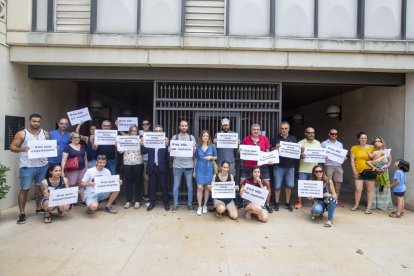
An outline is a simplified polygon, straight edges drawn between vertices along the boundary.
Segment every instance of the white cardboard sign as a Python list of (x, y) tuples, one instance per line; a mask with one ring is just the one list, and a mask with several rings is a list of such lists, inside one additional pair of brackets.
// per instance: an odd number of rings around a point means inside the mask
[(78, 200), (78, 187), (71, 187), (69, 188), (57, 189), (49, 191), (49, 202), (48, 206), (51, 207), (59, 206), (76, 203)]
[(193, 152), (194, 142), (192, 141), (187, 141), (171, 140), (170, 143), (170, 147), (171, 151), (170, 152), (170, 156), (177, 157), (193, 157)]
[(258, 161), (260, 156), (260, 148), (259, 146), (249, 145), (240, 145), (240, 159), (245, 160)]
[(68, 117), (72, 126), (77, 125), (83, 122), (90, 121), (91, 119), (91, 117), (89, 111), (87, 107), (85, 107), (85, 108), (67, 112)]
[(117, 130), (95, 130), (95, 139), (94, 144), (97, 145), (115, 145), (117, 136)]
[(53, 157), (57, 157), (57, 141), (55, 140), (30, 140), (26, 143), (29, 148), (28, 153), (28, 158), (31, 159), (40, 158)]
[(95, 188), (95, 193), (111, 192), (118, 191), (120, 190), (120, 186), (119, 179), (120, 181), (119, 175), (112, 175), (110, 176), (102, 176), (96, 177), (94, 178)]
[(118, 117), (117, 121), (118, 131), (129, 131), (129, 128), (134, 125), (137, 126), (138, 126), (138, 118), (136, 117)]
[(232, 148), (234, 149), (238, 148), (238, 133), (217, 133), (217, 148)]
[(323, 198), (323, 182), (321, 181), (307, 180), (298, 180), (298, 196), (301, 197)]
[(280, 144), (281, 145), (279, 149), (279, 157), (283, 157), (295, 159), (300, 159), (301, 151), (301, 145), (298, 143), (294, 143), (281, 141)]
[(328, 159), (337, 163), (342, 164), (344, 164), (343, 163), (348, 152), (348, 150), (335, 147), (328, 145), (326, 148), (326, 154)]
[(233, 181), (230, 181), (226, 182), (213, 182), (212, 185), (212, 198), (219, 198), (217, 199), (224, 198), (235, 198), (235, 182)]
[(140, 141), (139, 136), (117, 136), (116, 139), (117, 150), (120, 151), (128, 151), (126, 150), (132, 151), (136, 151), (140, 150)]
[(147, 148), (165, 148), (165, 132), (144, 132), (143, 134), (144, 142), (144, 146)]
[(304, 152), (305, 156), (304, 162), (309, 163), (326, 163), (326, 158), (325, 160), (326, 154), (326, 149), (324, 148), (305, 148)]
[(260, 152), (259, 159), (257, 165), (260, 166), (266, 164), (278, 164), (279, 162), (279, 155), (278, 150), (274, 150), (270, 152)]
[(255, 203), (261, 206), (264, 206), (269, 192), (268, 190), (264, 188), (260, 188), (250, 184), (246, 184), (245, 186), (245, 190), (242, 195), (242, 198), (254, 203)]

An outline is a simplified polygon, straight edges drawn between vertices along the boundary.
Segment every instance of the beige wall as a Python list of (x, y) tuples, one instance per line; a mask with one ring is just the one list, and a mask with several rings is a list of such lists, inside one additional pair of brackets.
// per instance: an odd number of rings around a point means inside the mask
[(0, 116), (0, 147), (0, 162), (5, 165), (11, 168), (7, 175), (7, 184), (12, 187), (6, 198), (0, 201), (0, 210), (16, 205), (19, 188), (18, 173), (18, 154), (16, 154), (4, 149), (4, 135), (5, 131), (4, 126), (5, 115), (28, 117), (32, 113), (38, 113), (43, 116), (42, 127), (47, 130), (53, 130), (56, 122), (61, 116), (65, 116), (65, 112), (76, 107), (76, 84), (64, 81), (39, 81), (28, 79), (27, 65), (17, 65), (9, 62), (9, 48), (0, 44), (0, 66), (1, 70), (0, 79)]
[(404, 144), (404, 159), (410, 162), (411, 168), (410, 173), (409, 171), (407, 179), (406, 202), (406, 206), (413, 210), (414, 210), (414, 185), (413, 187), (414, 175), (413, 167), (414, 165), (414, 144), (412, 140), (414, 136), (414, 126), (412, 118), (414, 118), (414, 111), (413, 107), (414, 99), (414, 73), (406, 74), (406, 82), (405, 105), (405, 118), (407, 118), (405, 123), (404, 136), (405, 137)]

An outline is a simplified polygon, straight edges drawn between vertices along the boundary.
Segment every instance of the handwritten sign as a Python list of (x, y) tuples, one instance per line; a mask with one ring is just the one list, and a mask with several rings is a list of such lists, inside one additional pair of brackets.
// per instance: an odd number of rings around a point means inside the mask
[(117, 121), (118, 131), (129, 131), (129, 128), (134, 125), (137, 126), (138, 126), (138, 118), (136, 117), (118, 117)]
[(144, 142), (144, 146), (147, 148), (165, 148), (165, 133), (163, 132), (144, 132), (143, 134)]
[(126, 150), (132, 151), (136, 151), (140, 150), (140, 141), (139, 136), (117, 136), (116, 139), (117, 150), (120, 151), (128, 151)]
[(242, 195), (241, 197), (253, 203), (255, 203), (261, 206), (264, 206), (266, 200), (269, 192), (268, 190), (264, 188), (260, 188), (250, 184), (246, 184), (245, 186), (245, 190)]
[(298, 180), (298, 196), (301, 197), (323, 198), (323, 183), (322, 181), (304, 180)]
[(326, 158), (325, 160), (326, 154), (326, 149), (324, 148), (305, 148), (304, 152), (305, 156), (304, 162), (309, 163), (326, 163)]
[(235, 198), (235, 182), (233, 181), (229, 181), (225, 182), (213, 182), (212, 185), (212, 198), (219, 198), (217, 199), (224, 198)]
[(301, 145), (297, 143), (294, 143), (281, 141), (280, 144), (281, 145), (279, 149), (279, 157), (284, 157), (294, 159), (300, 159), (301, 151)]
[(119, 179), (120, 181), (119, 175), (113, 175), (109, 176), (102, 176), (96, 177), (94, 178), (95, 188), (95, 193), (111, 192), (118, 191), (120, 190)]
[(40, 158), (53, 157), (57, 157), (57, 141), (55, 140), (29, 140), (27, 144), (29, 148), (28, 153), (28, 158), (31, 159)]
[(275, 151), (267, 152), (260, 152), (259, 159), (257, 165), (260, 166), (266, 164), (275, 164), (279, 163), (279, 154), (277, 150), (273, 150)]
[(217, 148), (231, 148), (235, 149), (238, 148), (238, 133), (217, 133)]
[(85, 108), (77, 110), (67, 112), (68, 117), (70, 121), (71, 125), (77, 125), (83, 122), (90, 121), (91, 119), (91, 117), (89, 111), (87, 107), (85, 107)]
[(77, 203), (78, 199), (78, 187), (69, 187), (71, 188), (67, 188), (51, 190), (49, 194), (49, 202), (48, 206), (50, 207), (54, 207), (59, 206), (70, 204)]
[(170, 152), (170, 156), (177, 157), (193, 157), (193, 149), (194, 145), (193, 141), (185, 141), (171, 140), (170, 143), (170, 147), (171, 151)]
[(334, 162), (341, 164), (343, 164), (343, 163), (348, 152), (348, 150), (335, 147), (328, 145), (326, 148), (326, 154), (328, 159)]
[(115, 130), (95, 130), (95, 142), (94, 140), (95, 145), (115, 145), (116, 140), (117, 136), (117, 131)]
[(249, 145), (240, 145), (240, 159), (245, 160), (259, 161), (260, 152), (260, 148), (259, 146)]

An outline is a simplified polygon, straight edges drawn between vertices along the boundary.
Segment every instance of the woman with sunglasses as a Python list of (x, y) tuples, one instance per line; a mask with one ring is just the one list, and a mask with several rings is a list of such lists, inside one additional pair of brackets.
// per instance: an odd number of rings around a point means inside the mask
[(312, 172), (311, 179), (314, 180), (323, 182), (323, 198), (318, 198), (308, 197), (308, 199), (314, 201), (311, 211), (312, 217), (314, 220), (316, 216), (324, 217), (323, 216), (324, 211), (328, 210), (328, 218), (324, 226), (327, 227), (331, 227), (333, 224), (333, 218), (334, 214), (337, 204), (337, 197), (334, 186), (333, 181), (329, 179), (326, 173), (321, 165), (317, 165), (313, 167)]

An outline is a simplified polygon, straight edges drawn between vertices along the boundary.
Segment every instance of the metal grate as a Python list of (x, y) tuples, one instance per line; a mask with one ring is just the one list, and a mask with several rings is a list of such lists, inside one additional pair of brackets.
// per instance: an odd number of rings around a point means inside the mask
[(225, 35), (225, 14), (226, 0), (187, 0), (185, 6), (185, 23), (186, 33), (211, 34), (216, 34)]

